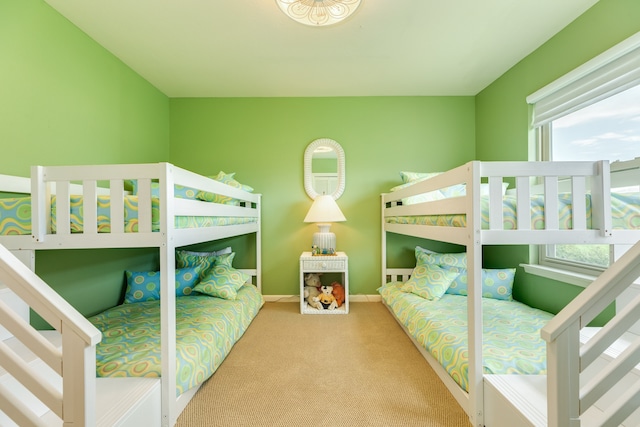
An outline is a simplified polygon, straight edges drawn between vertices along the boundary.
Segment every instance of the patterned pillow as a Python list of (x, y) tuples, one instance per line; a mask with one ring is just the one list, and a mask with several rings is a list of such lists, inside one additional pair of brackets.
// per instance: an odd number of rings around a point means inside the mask
[(446, 270), (436, 265), (430, 264), (418, 263), (412, 273), (411, 277), (401, 288), (402, 292), (412, 293), (429, 300), (435, 301), (439, 300), (453, 281), (460, 273), (452, 270)]
[[(403, 205), (407, 205), (443, 199), (444, 197), (438, 189), (433, 191), (401, 199)], [(410, 182), (396, 186), (390, 189), (391, 192), (397, 191), (405, 188), (415, 184), (417, 181), (415, 182)]]
[[(125, 271), (127, 282), (124, 303), (133, 303), (137, 302), (159, 300), (160, 298), (160, 279), (161, 275), (159, 271), (147, 272), (139, 272)], [(199, 276), (200, 266), (190, 268), (176, 269), (175, 284), (176, 282), (176, 296), (185, 296), (190, 295), (197, 279)]]
[[(513, 300), (512, 293), (516, 268), (507, 268), (505, 269), (482, 269), (482, 297), (487, 298), (491, 298), (499, 300)], [(466, 269), (451, 267), (444, 267), (459, 274), (447, 290), (446, 293), (457, 295), (468, 295), (468, 277)]]
[[(174, 187), (174, 197), (195, 200), (197, 199), (198, 190), (180, 185), (175, 184)], [(126, 180), (124, 185), (130, 186), (133, 195), (137, 195), (138, 191), (138, 183), (137, 179), (135, 180)], [(151, 182), (151, 193), (152, 197), (159, 198), (159, 182)]]
[(425, 173), (415, 172), (403, 171), (400, 172), (401, 179), (403, 183), (416, 182), (431, 178), (438, 175), (443, 172)]
[[(446, 254), (438, 253), (416, 246), (415, 250), (416, 254), (416, 258), (420, 257), (422, 262), (434, 264), (455, 271), (459, 274), (445, 293), (459, 295), (468, 295), (467, 280), (467, 260), (466, 253), (454, 253)], [(482, 269), (482, 296), (486, 298), (490, 298), (502, 300), (512, 300), (512, 291), (516, 268), (507, 268), (505, 269)]]
[(218, 255), (217, 254), (216, 261), (216, 265), (225, 265), (231, 267), (235, 256), (235, 252), (229, 252), (231, 253), (226, 253)]
[(183, 250), (176, 250), (176, 268), (182, 268), (200, 266), (200, 276), (202, 280), (214, 265), (223, 264), (231, 266), (236, 253), (232, 252), (232, 251), (231, 246), (217, 251), (202, 252)]
[[(199, 191), (196, 196), (200, 200), (216, 203), (238, 206), (240, 201), (231, 197), (213, 193), (204, 191)], [(215, 180), (247, 192), (254, 192), (253, 188), (247, 185), (240, 183), (233, 178), (236, 173), (227, 174), (221, 170), (216, 176), (209, 177)]]
[(442, 266), (458, 267), (466, 269), (467, 267), (467, 257), (465, 252), (457, 253), (444, 253), (426, 252), (421, 247), (417, 246), (415, 252), (416, 259), (420, 262)]
[(199, 191), (196, 196), (199, 200), (208, 202), (215, 203), (231, 205), (236, 206), (240, 205), (240, 201), (231, 197), (204, 191)]
[(230, 266), (222, 264), (214, 266), (202, 280), (194, 287), (194, 291), (202, 293), (211, 296), (229, 300), (236, 300), (237, 292), (241, 287), (245, 283), (250, 279), (250, 276), (241, 271), (237, 270)]
[(247, 192), (253, 192), (253, 188), (247, 185), (240, 183), (234, 179), (235, 172), (227, 174), (221, 170), (216, 176), (212, 178), (218, 181)]

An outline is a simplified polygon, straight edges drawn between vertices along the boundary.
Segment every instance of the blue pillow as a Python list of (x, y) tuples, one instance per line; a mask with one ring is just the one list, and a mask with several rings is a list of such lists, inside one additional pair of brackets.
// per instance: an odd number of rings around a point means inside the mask
[[(127, 282), (124, 303), (133, 303), (137, 302), (159, 300), (160, 298), (160, 271), (142, 272), (125, 271)], [(199, 276), (200, 266), (195, 267), (176, 269), (176, 296), (186, 296), (191, 294)]]
[[(468, 296), (467, 279), (467, 259), (466, 252), (445, 254), (433, 252), (418, 246), (415, 249), (416, 259), (420, 259), (421, 262), (433, 264), (458, 272), (458, 275), (445, 292), (449, 294)], [(516, 268), (506, 268), (504, 269), (482, 269), (482, 296), (486, 298), (490, 298), (502, 300), (512, 300), (512, 291)]]
[[(503, 300), (512, 300), (512, 291), (516, 268), (507, 268), (505, 269), (482, 269), (482, 297)], [(442, 266), (459, 274), (448, 288), (446, 293), (457, 295), (468, 295), (468, 283), (467, 270), (456, 267)]]

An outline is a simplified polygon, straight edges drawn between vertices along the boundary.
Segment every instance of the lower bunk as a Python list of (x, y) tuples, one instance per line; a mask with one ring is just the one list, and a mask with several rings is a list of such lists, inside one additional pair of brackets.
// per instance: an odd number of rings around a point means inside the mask
[[(240, 339), (263, 304), (263, 298), (254, 285), (246, 284), (238, 290), (236, 299), (232, 300), (200, 294), (180, 297), (176, 298), (176, 366), (177, 378), (176, 397), (200, 385), (213, 374), (229, 353), (236, 342)], [(120, 305), (88, 319), (104, 336), (96, 348), (96, 372), (98, 377), (161, 377), (160, 308), (159, 301), (148, 301)]]
[[(461, 406), (468, 411), (469, 406), (469, 353), (465, 262), (467, 254), (438, 254), (416, 247), (417, 263), (415, 269), (386, 269), (388, 281), (378, 289), (382, 301)], [(511, 292), (514, 275), (514, 269), (483, 269), (483, 287), (482, 310), (483, 321), (482, 368), (484, 376), (514, 376), (543, 377), (546, 373), (546, 342), (540, 337), (540, 330), (554, 317), (550, 313), (530, 307), (512, 299)], [(486, 401), (484, 409), (485, 415), (488, 410)]]
[[(54, 354), (62, 354), (63, 377), (49, 357), (36, 355), (25, 341), (4, 334), (0, 346), (0, 353), (8, 352), (27, 371), (32, 372), (42, 388), (53, 396), (62, 396), (63, 390), (71, 390), (70, 399), (77, 402), (86, 397), (80, 389), (67, 383), (65, 365), (94, 378), (86, 390), (95, 389), (94, 403), (86, 408), (94, 414), (90, 423), (76, 420), (70, 425), (88, 425), (125, 427), (172, 425), (202, 384), (212, 376), (250, 325), (265, 302), (257, 285), (257, 270), (234, 269), (232, 262), (236, 254), (227, 248), (216, 252), (176, 251), (175, 289), (175, 337), (175, 358), (170, 359), (175, 368), (168, 372), (176, 377), (169, 401), (175, 402), (174, 421), (169, 422), (165, 416), (164, 397), (167, 347), (173, 343), (164, 341), (162, 328), (166, 313), (163, 304), (159, 271), (125, 271), (124, 302), (84, 320), (100, 338), (88, 355), (85, 367), (76, 359), (65, 363), (65, 351), (70, 349), (65, 326), (57, 330), (39, 332), (30, 340), (47, 341), (37, 345), (47, 348)], [(7, 412), (0, 411), (0, 426), (35, 425), (63, 426), (63, 420), (51, 407), (51, 402), (38, 391), (28, 389), (0, 366), (0, 393), (7, 399), (19, 398), (19, 406), (26, 406), (35, 418), (22, 418), (11, 409)], [(68, 311), (67, 304), (56, 294), (49, 294), (48, 298), (62, 310)], [(1, 298), (1, 304), (12, 304), (13, 300)], [(21, 301), (14, 298), (16, 305), (21, 306)]]

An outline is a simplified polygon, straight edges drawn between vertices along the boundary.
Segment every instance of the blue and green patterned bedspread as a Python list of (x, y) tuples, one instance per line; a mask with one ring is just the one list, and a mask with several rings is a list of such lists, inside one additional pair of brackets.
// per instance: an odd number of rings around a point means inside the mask
[[(431, 301), (410, 293), (400, 291), (401, 282), (391, 282), (379, 288), (380, 295), (400, 323), (405, 326), (412, 337), (438, 361), (461, 388), (468, 392), (467, 296), (446, 294), (438, 301)], [(546, 374), (546, 344), (540, 336), (540, 330), (554, 315), (531, 307), (515, 301), (511, 301), (483, 298), (483, 370), (485, 374)]]
[[(611, 193), (612, 225), (614, 229), (640, 229), (640, 193)], [(430, 215), (386, 217), (387, 223), (438, 226), (461, 227), (466, 226), (466, 216), (462, 214), (453, 214), (449, 215)], [(517, 201), (516, 196), (508, 195), (503, 197), (503, 225), (505, 230), (512, 230), (517, 229)], [(559, 229), (572, 229), (572, 197), (568, 194), (560, 194), (558, 198), (559, 216)], [(531, 196), (531, 227), (535, 230), (545, 229), (544, 197), (539, 195)], [(481, 200), (481, 229), (489, 229), (488, 199), (484, 196)], [(586, 201), (587, 215), (587, 228), (591, 228), (591, 219), (592, 213), (591, 198), (587, 197)]]
[[(241, 337), (264, 303), (263, 297), (254, 285), (246, 284), (240, 289), (236, 300), (228, 300), (202, 295), (194, 295), (176, 298), (176, 351), (177, 395), (182, 393), (202, 383), (214, 373), (228, 354), (233, 346)], [(124, 304), (110, 309), (89, 319), (103, 334), (102, 341), (96, 346), (97, 372), (98, 377), (161, 377), (160, 320), (160, 300), (153, 301)]]
[[(0, 198), (0, 235), (18, 235), (31, 234), (31, 197)], [(242, 224), (256, 222), (257, 218), (230, 217), (176, 216), (175, 221), (175, 228), (193, 228)], [(138, 232), (138, 196), (126, 195), (124, 201), (124, 210), (125, 232)], [(110, 201), (109, 196), (98, 196), (97, 205), (97, 228), (99, 233), (109, 233), (111, 228), (110, 223)], [(70, 199), (70, 222), (71, 232), (76, 233), (82, 232), (83, 228), (82, 196), (74, 195)], [(158, 198), (152, 198), (152, 231), (159, 231), (159, 221), (160, 215)], [(52, 205), (51, 226), (54, 233), (56, 229), (56, 198), (52, 195)]]

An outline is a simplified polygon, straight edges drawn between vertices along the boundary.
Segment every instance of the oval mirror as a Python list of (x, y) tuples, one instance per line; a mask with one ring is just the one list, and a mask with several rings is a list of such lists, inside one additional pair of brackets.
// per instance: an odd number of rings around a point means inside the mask
[(333, 199), (338, 199), (344, 191), (345, 185), (345, 156), (342, 147), (334, 140), (323, 138), (311, 142), (306, 149), (304, 155), (304, 182), (305, 190), (310, 198), (314, 199), (319, 195), (327, 194), (332, 195)]

